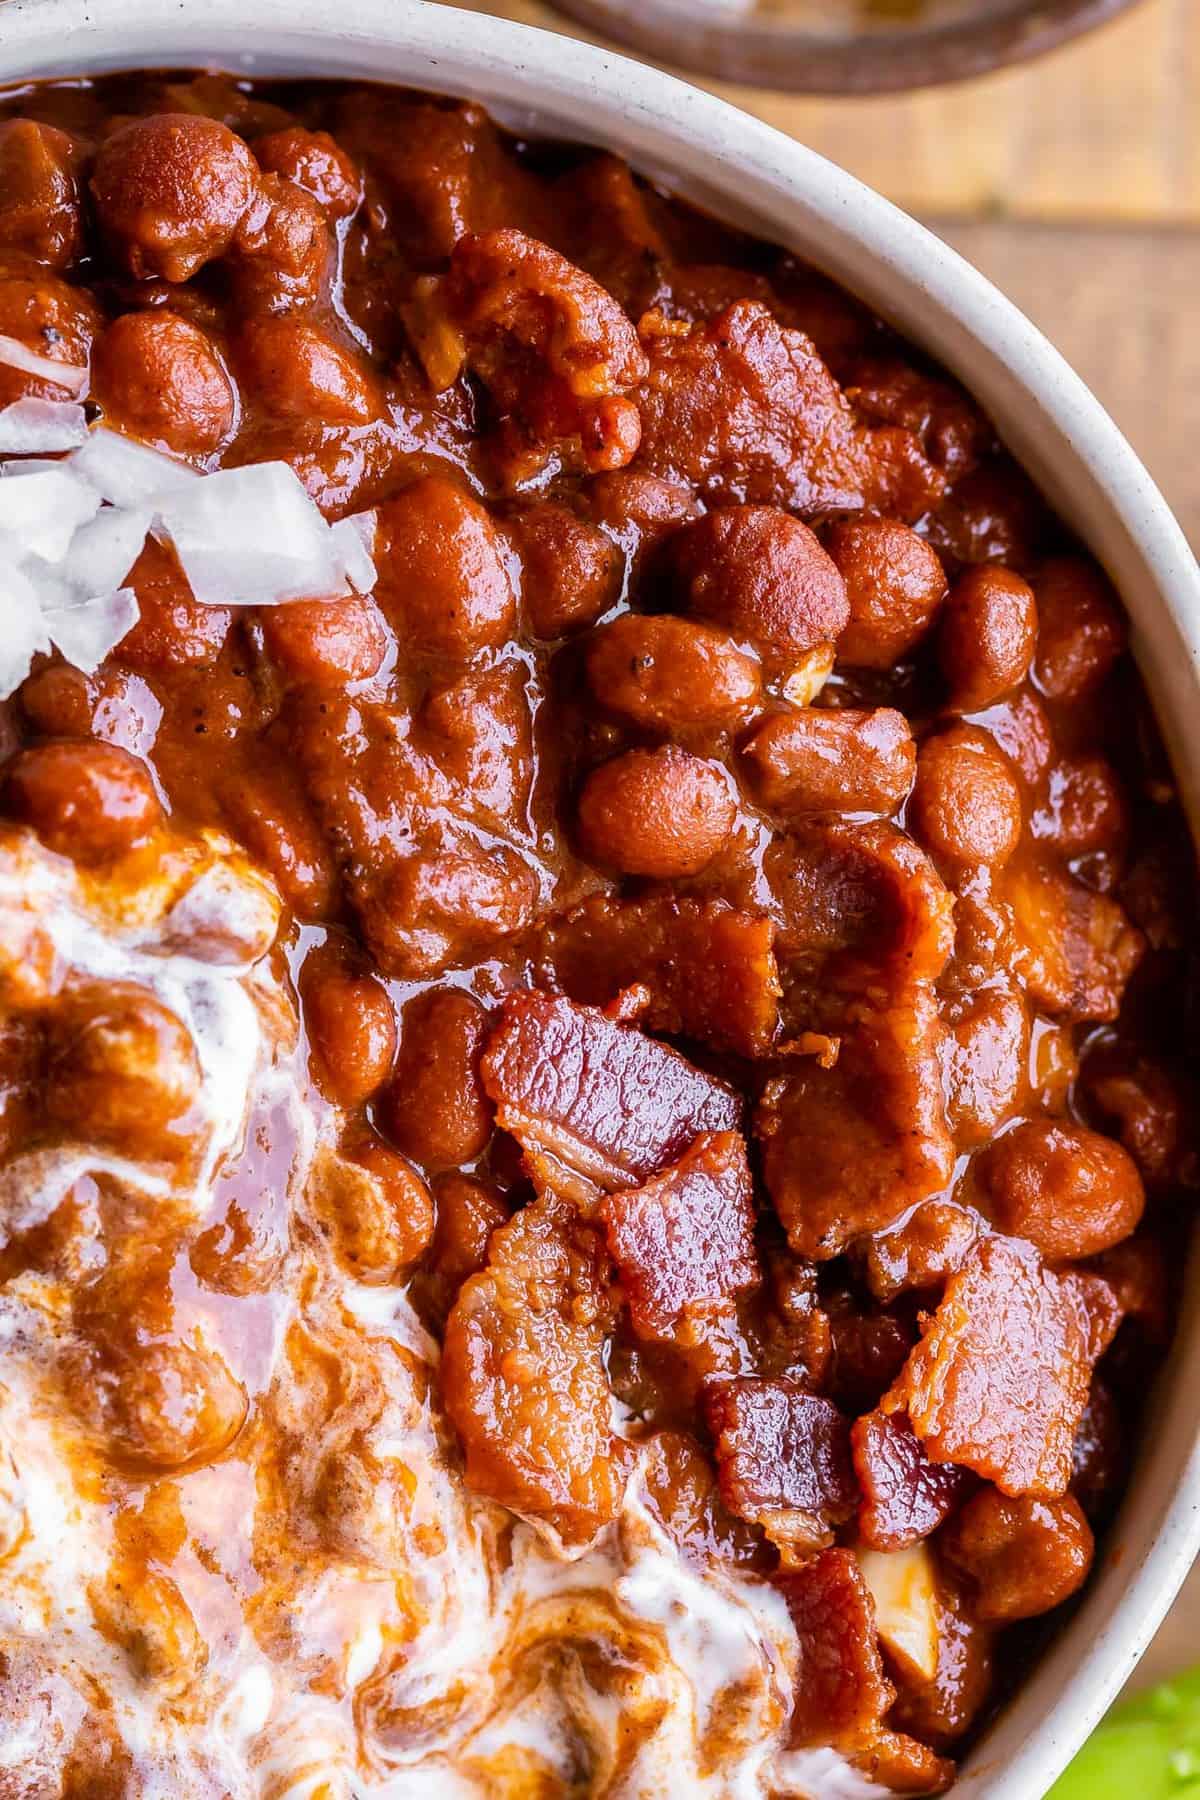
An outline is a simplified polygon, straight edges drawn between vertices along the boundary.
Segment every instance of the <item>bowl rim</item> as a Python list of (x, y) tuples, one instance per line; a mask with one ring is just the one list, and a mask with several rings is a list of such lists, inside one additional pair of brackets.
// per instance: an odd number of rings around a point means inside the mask
[[(513, 127), (605, 145), (686, 197), (789, 247), (841, 282), (964, 381), (992, 416), (1009, 447), (1113, 576), (1132, 618), (1134, 648), (1156, 705), (1194, 833), (1200, 813), (1200, 569), (1155, 484), (1101, 406), (1039, 331), (980, 274), (922, 226), (814, 152), (726, 103), (661, 71), (547, 31), (419, 0), (348, 0), (331, 32), (327, 0), (5, 0), (0, 45), (0, 84), (9, 87), (42, 77), (164, 66), (376, 80), (477, 98)], [(1132, 1486), (1077, 1614), (965, 1760), (955, 1791), (958, 1800), (1035, 1800), (1047, 1790), (1129, 1676), (1200, 1548), (1200, 1425), (1189, 1403), (1189, 1374), (1200, 1381), (1200, 1260), (1193, 1255), (1170, 1370), (1148, 1401), (1146, 1430)]]
[(548, 0), (553, 7), (601, 35), (638, 53), (695, 75), (782, 92), (833, 95), (863, 95), (916, 90), (976, 77), (1047, 54), (1130, 10), (1139, 0), (1013, 0), (1005, 12), (990, 18), (950, 20), (926, 29), (881, 30), (847, 40), (739, 14), (729, 15), (698, 0), (656, 0), (650, 13), (635, 0)]

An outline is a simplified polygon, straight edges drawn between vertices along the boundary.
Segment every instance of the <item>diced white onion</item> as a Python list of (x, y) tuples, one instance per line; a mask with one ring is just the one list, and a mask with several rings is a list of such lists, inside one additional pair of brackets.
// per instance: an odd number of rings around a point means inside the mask
[(378, 575), (372, 555), (376, 531), (377, 515), (374, 509), (342, 520), (331, 526), (331, 534), (341, 567), (351, 586), (360, 593), (367, 594), (373, 591)]
[(76, 403), (30, 398), (24, 398), (0, 409), (0, 455), (27, 456), (69, 451), (86, 443), (88, 431), (84, 409)]
[(81, 394), (87, 386), (89, 374), (88, 367), (53, 360), (42, 355), (15, 338), (0, 334), (0, 362), (32, 376), (53, 382), (73, 394)]
[(54, 564), (62, 559), (78, 526), (94, 516), (100, 506), (100, 495), (76, 473), (71, 463), (64, 463), (20, 477), (0, 480), (0, 530), (25, 555), (37, 555)]
[(108, 594), (119, 588), (140, 554), (152, 520), (151, 510), (107, 507), (77, 530), (60, 565), (63, 578), (81, 599)]
[(3, 559), (0, 566), (0, 699), (8, 699), (28, 673), (33, 657), (38, 651), (49, 651), (51, 644), (42, 615), (37, 592), (32, 582), (15, 563)]
[(273, 605), (292, 599), (336, 598), (348, 592), (330, 529), (293, 470), (283, 462), (269, 462), (220, 471), (165, 497), (157, 510), (197, 601), (213, 605)]
[(91, 484), (105, 500), (116, 506), (130, 508), (154, 507), (159, 497), (190, 489), (202, 481), (200, 473), (185, 464), (117, 433), (102, 427), (93, 430), (85, 446), (71, 458), (71, 466)]
[(42, 607), (46, 628), (53, 642), (69, 662), (86, 673), (92, 673), (135, 624), (139, 615), (138, 600), (131, 589), (121, 589), (64, 607)]

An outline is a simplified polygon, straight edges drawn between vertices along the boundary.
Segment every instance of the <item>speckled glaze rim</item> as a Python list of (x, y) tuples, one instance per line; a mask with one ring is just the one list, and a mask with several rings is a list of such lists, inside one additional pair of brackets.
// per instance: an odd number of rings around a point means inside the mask
[(730, 12), (705, 0), (552, 0), (553, 5), (591, 30), (645, 56), (696, 75), (785, 92), (852, 96), (913, 90), (970, 78), (1041, 55), (1132, 8), (1139, 0), (1011, 0), (1002, 15), (844, 37), (820, 34), (752, 13)]
[[(0, 84), (137, 67), (202, 65), (241, 72), (374, 79), (475, 97), (515, 128), (602, 144), (709, 210), (785, 244), (843, 284), (956, 373), (987, 408), (1008, 445), (1114, 577), (1133, 620), (1134, 647), (1157, 708), (1194, 830), (1200, 822), (1200, 570), (1164, 500), (1111, 419), (1045, 338), (987, 281), (932, 234), (818, 155), (734, 108), (653, 68), (550, 33), (417, 0), (343, 0), (331, 30), (329, 0), (6, 0), (0, 7)], [(1135, 1480), (1082, 1605), (1033, 1674), (966, 1759), (955, 1800), (1040, 1800), (1128, 1678), (1200, 1548), (1200, 1422), (1192, 1395), (1200, 1389), (1200, 1264), (1193, 1258), (1172, 1362), (1147, 1403), (1146, 1433)]]

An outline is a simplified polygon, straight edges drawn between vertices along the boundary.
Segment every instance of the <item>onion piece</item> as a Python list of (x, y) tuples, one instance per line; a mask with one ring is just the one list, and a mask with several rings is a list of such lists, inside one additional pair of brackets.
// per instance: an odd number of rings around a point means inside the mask
[(88, 431), (84, 409), (76, 403), (32, 398), (23, 398), (0, 409), (0, 455), (26, 456), (73, 450), (86, 442)]
[(331, 527), (331, 535), (342, 570), (353, 588), (363, 595), (373, 591), (377, 580), (377, 571), (372, 555), (376, 533), (377, 513), (373, 510), (342, 519)]
[(119, 588), (140, 555), (153, 518), (150, 509), (107, 507), (76, 530), (58, 571), (79, 599), (108, 595)]
[(85, 673), (93, 673), (104, 659), (127, 634), (139, 617), (139, 602), (131, 589), (124, 588), (63, 607), (43, 607), (43, 615), (49, 636), (68, 661)]
[(77, 527), (93, 517), (100, 507), (99, 493), (77, 474), (71, 461), (13, 478), (0, 479), (0, 530), (17, 548), (20, 556), (36, 555), (52, 563), (58, 563), (66, 553)]
[(199, 471), (136, 441), (103, 427), (93, 428), (87, 443), (70, 458), (71, 467), (94, 487), (102, 498), (119, 507), (133, 508), (148, 507), (154, 510), (160, 497), (190, 489), (203, 479)]
[(52, 382), (74, 395), (82, 394), (88, 385), (89, 367), (55, 361), (40, 354), (16, 338), (0, 333), (0, 362), (36, 378)]
[(333, 599), (349, 592), (329, 526), (289, 465), (277, 461), (218, 471), (182, 490), (165, 497), (159, 507), (162, 528), (171, 541), (197, 601), (212, 605), (276, 605), (294, 599)]
[(0, 631), (0, 700), (7, 699), (27, 676), (34, 655), (39, 651), (48, 652), (51, 646), (35, 587), (30, 579), (16, 563), (5, 558), (0, 560), (0, 606), (4, 625)]

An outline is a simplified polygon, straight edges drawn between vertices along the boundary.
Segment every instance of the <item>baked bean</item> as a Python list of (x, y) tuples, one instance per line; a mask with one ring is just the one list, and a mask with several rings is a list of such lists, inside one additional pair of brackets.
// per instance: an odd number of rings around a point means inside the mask
[(100, 146), (90, 184), (98, 219), (114, 253), (137, 279), (157, 275), (172, 283), (185, 282), (206, 263), (226, 253), (259, 187), (258, 168), (245, 142), (217, 120), (190, 113), (161, 113), (129, 121), (112, 132)]
[(345, 1108), (361, 1105), (386, 1079), (395, 1054), (397, 1035), (394, 1009), (386, 988), (372, 975), (355, 969), (338, 944), (329, 942), (312, 950), (305, 959), (298, 979), (304, 1019), (313, 1055), (315, 1081), (326, 1096)]
[(940, 561), (928, 544), (906, 525), (890, 519), (867, 517), (836, 523), (825, 535), (825, 547), (844, 580), (849, 619), (838, 640), (838, 660), (853, 666), (888, 669), (908, 655), (928, 631), (947, 593), (947, 580)]
[(1031, 687), (1025, 686), (1016, 695), (989, 710), (985, 728), (1013, 763), (1022, 779), (1031, 787), (1037, 787), (1054, 758), (1054, 736), (1045, 706)]
[(129, 984), (114, 983), (98, 991), (84, 991), (61, 1005), (53, 1018), (51, 1051), (45, 1093), (47, 1115), (73, 1133), (131, 1156), (175, 1157), (187, 1148), (189, 1115), (200, 1094), (203, 1077), (193, 1039), (180, 1019), (149, 992)]
[(17, 117), (0, 123), (0, 250), (22, 252), (53, 268), (65, 268), (78, 259), (84, 246), (78, 182), (75, 171), (78, 148), (67, 134), (47, 124)]
[(255, 158), (262, 170), (282, 177), (306, 192), (320, 204), (327, 218), (335, 222), (351, 217), (359, 206), (362, 195), (362, 177), (349, 155), (324, 131), (311, 132), (296, 124), (255, 139), (253, 145)]
[(810, 528), (781, 509), (765, 506), (735, 506), (712, 511), (673, 534), (664, 550), (669, 585), (681, 610), (724, 627), (737, 638), (750, 640), (761, 648), (787, 658), (839, 637), (849, 617), (844, 580)]
[(455, 1172), (440, 1174), (435, 1183), (436, 1222), (431, 1249), (427, 1301), (436, 1323), (442, 1324), (460, 1286), (472, 1274), (485, 1267), (491, 1235), (511, 1216), (499, 1191), (491, 1181)]
[(333, 254), (333, 242), (320, 204), (300, 187), (271, 173), (262, 178), (259, 190), (239, 223), (231, 248), (229, 265), (238, 305), (250, 312), (278, 314), (311, 307), (322, 297)]
[(952, 864), (1001, 866), (1010, 858), (1020, 839), (1022, 819), (1021, 792), (1009, 762), (986, 733), (970, 726), (956, 726), (924, 741), (918, 754), (916, 776), (908, 811), (909, 825), (933, 856)]
[(1079, 1503), (1070, 1493), (1059, 1499), (1011, 1498), (989, 1485), (973, 1496), (944, 1529), (939, 1540), (943, 1556), (973, 1583), (976, 1617), (989, 1623), (1007, 1624), (1039, 1615), (1061, 1604), (1080, 1588), (1090, 1569), (1094, 1553), (1093, 1534)]
[(588, 682), (596, 699), (608, 711), (645, 730), (674, 734), (694, 727), (731, 727), (753, 709), (761, 693), (761, 674), (756, 660), (739, 650), (734, 640), (722, 630), (668, 614), (654, 615), (627, 614), (598, 629), (588, 642), (586, 660)]
[(339, 884), (332, 855), (313, 817), (305, 795), (294, 773), (278, 766), (255, 769), (241, 768), (219, 788), (219, 798), (231, 830), (271, 875), (288, 907), (301, 919), (311, 921), (326, 918), (335, 907)]
[(1143, 1183), (1131, 1156), (1114, 1140), (1070, 1122), (1042, 1118), (1028, 1120), (998, 1138), (982, 1158), (980, 1174), (996, 1224), (1008, 1234), (1028, 1239), (1051, 1261), (1074, 1260), (1094, 1255), (1126, 1239), (1137, 1227), (1145, 1205)]
[(518, 853), (499, 844), (490, 849), (467, 845), (415, 855), (398, 861), (362, 907), (362, 926), (369, 947), (385, 974), (414, 979), (435, 974), (530, 923), (540, 892), (535, 872)]
[(152, 674), (185, 665), (197, 669), (210, 668), (216, 663), (234, 622), (231, 608), (205, 605), (195, 600), (173, 549), (149, 537), (124, 584), (133, 589), (139, 603), (139, 618), (116, 650), (119, 661), (136, 670)]
[(604, 533), (565, 507), (544, 502), (521, 512), (510, 522), (523, 563), (523, 592), (525, 607), (533, 633), (542, 639), (556, 639), (592, 625), (620, 596), (624, 563), (619, 549)]
[(34, 829), (47, 847), (84, 864), (104, 864), (145, 843), (162, 821), (162, 810), (150, 774), (142, 761), (114, 745), (89, 740), (67, 739), (43, 743), (20, 752), (4, 767), (0, 789), (5, 812)]
[(938, 633), (938, 658), (950, 691), (950, 702), (958, 711), (976, 711), (991, 706), (1023, 681), (1031, 668), (1037, 641), (1038, 618), (1033, 589), (1015, 573), (1000, 566), (979, 565), (966, 569), (953, 584), (943, 610)]
[(1000, 1126), (1021, 1110), (1029, 1096), (1030, 1019), (1021, 993), (1001, 986), (969, 993), (942, 1011), (947, 1026), (946, 1051), (947, 1114), (959, 1147), (975, 1147), (988, 1143)]
[[(80, 370), (88, 365), (92, 343), (102, 324), (100, 312), (88, 294), (45, 272), (35, 275), (0, 275), (0, 334), (14, 338), (41, 357)], [(70, 400), (78, 397), (74, 377), (63, 383), (0, 363), (0, 406), (24, 397)]]
[(248, 1411), (247, 1395), (217, 1351), (190, 1343), (152, 1341), (132, 1344), (107, 1372), (100, 1391), (110, 1448), (117, 1457), (136, 1466), (177, 1470), (210, 1461), (228, 1448), (241, 1430)]
[(240, 331), (235, 348), (235, 362), (247, 391), (257, 405), (277, 417), (320, 420), (332, 424), (363, 423), (379, 415), (383, 401), (375, 378), (353, 352), (316, 326), (290, 315), (252, 320)]
[(1035, 815), (1031, 823), (1035, 837), (1051, 842), (1066, 857), (1119, 850), (1128, 833), (1128, 813), (1123, 788), (1113, 766), (1101, 755), (1086, 755), (1059, 760), (1050, 771), (1047, 803)]
[(631, 750), (598, 767), (586, 780), (578, 802), (578, 831), (587, 855), (622, 872), (664, 878), (699, 873), (727, 843), (736, 820), (736, 802), (727, 774), (720, 766), (670, 745), (654, 750)]
[(403, 1278), (429, 1247), (434, 1227), (434, 1208), (429, 1188), (411, 1164), (366, 1127), (357, 1130), (342, 1146), (340, 1156), (330, 1158), (316, 1169), (309, 1196), (321, 1225), (331, 1235), (339, 1258), (357, 1280), (370, 1284), (390, 1284)]
[(1120, 1041), (1098, 1047), (1087, 1055), (1081, 1074), (1088, 1103), (1133, 1157), (1145, 1181), (1152, 1186), (1174, 1182), (1192, 1189), (1200, 1184), (1200, 1156), (1197, 1143), (1200, 1115), (1191, 1081), (1179, 1070), (1149, 1052)]
[(682, 525), (698, 516), (698, 506), (690, 488), (637, 472), (627, 470), (599, 475), (587, 484), (585, 498), (593, 521), (605, 530), (625, 554), (631, 569), (636, 570), (645, 557)]
[(217, 451), (233, 430), (236, 402), (233, 387), (212, 340), (194, 324), (174, 314), (160, 311), (123, 314), (106, 329), (95, 345), (91, 391), (106, 413), (106, 422), (156, 446), (180, 453), (201, 456)]
[(470, 1162), (482, 1154), (492, 1134), (492, 1106), (483, 1088), (478, 1065), (489, 1026), (487, 1011), (471, 995), (455, 987), (430, 990), (410, 1001), (403, 1012), (400, 1047), (392, 1077), (379, 1098), (380, 1121), (402, 1151), (428, 1168), (437, 1169)]
[(814, 812), (847, 811), (892, 814), (911, 789), (918, 756), (905, 715), (888, 707), (871, 711), (808, 708), (772, 715), (756, 726), (741, 748), (741, 767), (751, 793), (759, 804), (788, 818)]
[(401, 639), (427, 655), (463, 660), (482, 649), (497, 647), (511, 635), (516, 621), (516, 595), (510, 564), (513, 555), (485, 507), (444, 476), (422, 478), (379, 509), (376, 561), (380, 576), (375, 595)]
[(1116, 595), (1105, 573), (1094, 563), (1083, 558), (1061, 557), (1043, 564), (1034, 581), (1040, 629), (1033, 672), (1038, 686), (1048, 698), (1061, 702), (1075, 702), (1098, 686), (1109, 673), (1125, 649), (1128, 630)]
[(349, 682), (368, 679), (378, 672), (386, 656), (391, 639), (384, 619), (371, 599), (356, 595), (333, 601), (299, 601), (260, 610), (259, 618), (267, 651), (277, 665), (297, 682), (340, 687)]

